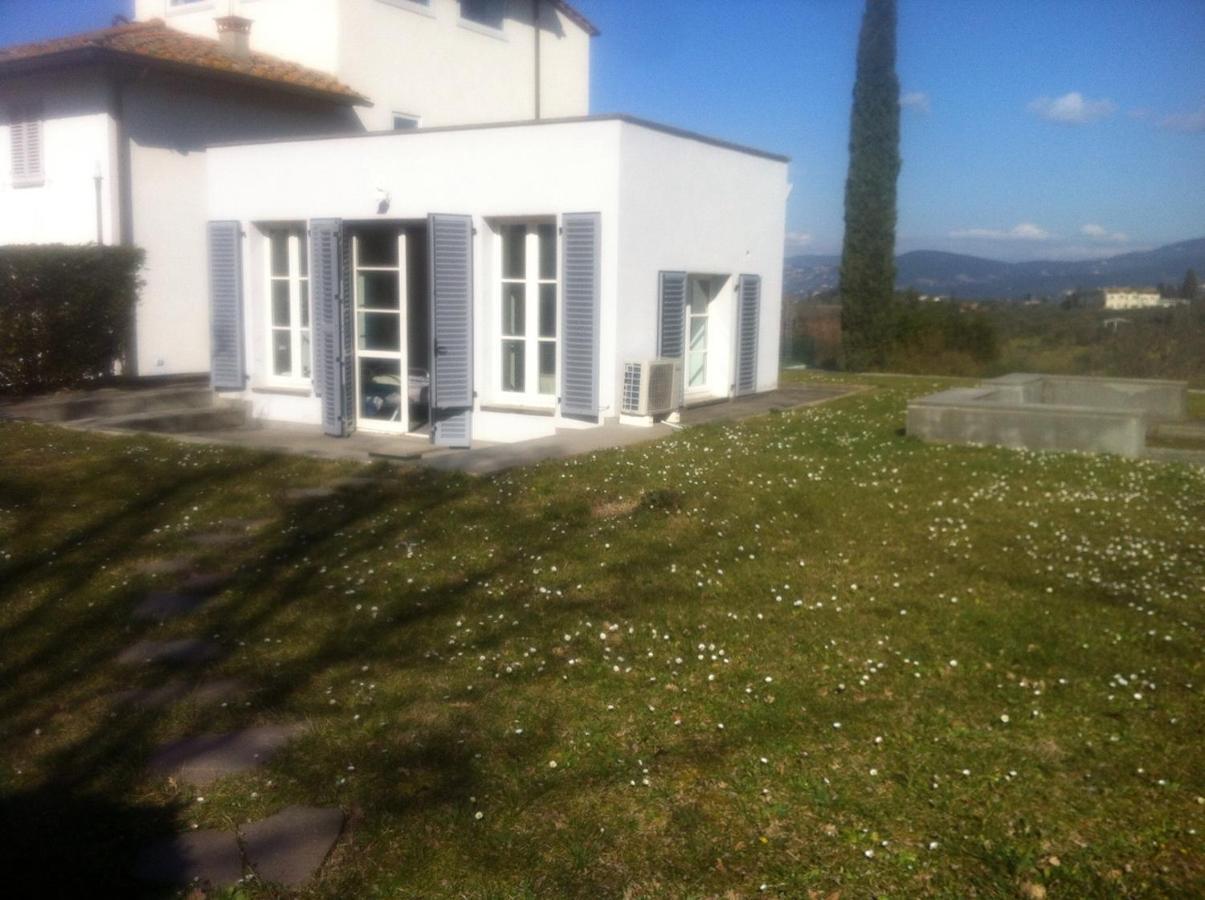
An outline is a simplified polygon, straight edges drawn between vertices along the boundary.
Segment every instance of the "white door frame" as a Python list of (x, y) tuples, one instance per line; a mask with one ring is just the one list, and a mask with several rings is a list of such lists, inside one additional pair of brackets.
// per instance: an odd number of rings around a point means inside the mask
[[(359, 234), (352, 228), (352, 277), (355, 360), (355, 383), (354, 400), (356, 412), (355, 421), (358, 430), (391, 434), (406, 434), (409, 430), (408, 306), (407, 249), (407, 233), (398, 225), (397, 241), (398, 263), (397, 267), (367, 266), (362, 268), (359, 264)], [(398, 280), (399, 315), (399, 348), (397, 352), (361, 349), (361, 312), (358, 275), (359, 271), (396, 272)], [(399, 396), (398, 419), (391, 421), (370, 419), (362, 415), (363, 403), (360, 362), (361, 358), (397, 360), (399, 365)]]

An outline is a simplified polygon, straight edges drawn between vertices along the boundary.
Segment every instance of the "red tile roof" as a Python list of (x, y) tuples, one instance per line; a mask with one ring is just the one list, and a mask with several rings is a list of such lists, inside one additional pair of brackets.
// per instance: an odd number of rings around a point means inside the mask
[(0, 71), (29, 65), (78, 62), (119, 61), (159, 64), (181, 71), (258, 83), (266, 87), (307, 93), (336, 103), (370, 105), (367, 99), (331, 75), (265, 54), (253, 52), (245, 59), (236, 58), (225, 51), (217, 41), (168, 28), (162, 20), (150, 20), (29, 44), (0, 48)]

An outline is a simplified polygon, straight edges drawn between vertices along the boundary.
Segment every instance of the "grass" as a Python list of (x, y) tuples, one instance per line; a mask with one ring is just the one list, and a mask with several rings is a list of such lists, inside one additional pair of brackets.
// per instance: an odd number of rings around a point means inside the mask
[[(306, 897), (843, 897), (1188, 896), (1205, 892), (1205, 715), (1202, 703), (1205, 568), (1205, 470), (1109, 458), (921, 445), (901, 435), (905, 397), (934, 389), (936, 379), (883, 379), (872, 390), (820, 408), (683, 432), (668, 441), (477, 479), (378, 468), (378, 484), (286, 507), (282, 491), (364, 471), (352, 466), (16, 424), (0, 424), (0, 810), (6, 871), (40, 895), (126, 886), (130, 856), (151, 836), (180, 827), (228, 827), (295, 803), (340, 804), (351, 816), (346, 836)], [(142, 678), (112, 665), (113, 654), (146, 636), (210, 635), (227, 651), (213, 670), (257, 685), (249, 704), (148, 714), (116, 710), (112, 695)], [(138, 562), (186, 551), (190, 534), (233, 516), (274, 519), (253, 541), (208, 556), (209, 567), (238, 568), (237, 582), (196, 615), (162, 627), (134, 625), (128, 610), (157, 579), (136, 574)], [(203, 792), (144, 779), (142, 765), (154, 745), (187, 733), (302, 718), (311, 730), (261, 772), (224, 781)], [(272, 887), (250, 883), (239, 896), (279, 896)]]

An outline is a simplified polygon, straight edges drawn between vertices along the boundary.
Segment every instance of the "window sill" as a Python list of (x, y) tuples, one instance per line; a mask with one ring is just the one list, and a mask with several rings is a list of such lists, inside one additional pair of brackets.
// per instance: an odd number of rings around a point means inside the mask
[(482, 404), (480, 408), (481, 412), (528, 415), (551, 418), (555, 416), (555, 408), (551, 406), (533, 406), (509, 404)]
[(458, 22), (459, 27), (500, 41), (507, 42), (509, 40), (501, 27), (496, 27), (476, 22), (470, 19), (460, 18)]
[(413, 0), (378, 0), (380, 2), (393, 7), (411, 12), (426, 18), (435, 19), (436, 17), (429, 5)]
[(19, 190), (44, 187), (46, 182), (44, 177), (43, 178), (31, 179), (13, 180), (12, 187)]
[(252, 387), (251, 392), (257, 394), (271, 394), (304, 397), (310, 397), (313, 393), (312, 388), (307, 386), (293, 385), (282, 385), (264, 384)]

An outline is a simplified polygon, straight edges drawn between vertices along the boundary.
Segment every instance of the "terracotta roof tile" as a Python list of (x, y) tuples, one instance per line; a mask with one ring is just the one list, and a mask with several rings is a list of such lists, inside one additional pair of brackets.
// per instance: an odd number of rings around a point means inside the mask
[(136, 57), (153, 62), (196, 69), (199, 74), (211, 73), (259, 81), (272, 85), (326, 95), (337, 102), (367, 104), (367, 99), (331, 75), (262, 53), (252, 52), (246, 60), (228, 54), (217, 41), (169, 28), (161, 19), (132, 23), (66, 37), (0, 49), (0, 68), (14, 63), (47, 59), (63, 54), (93, 51), (101, 55)]

